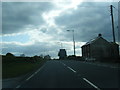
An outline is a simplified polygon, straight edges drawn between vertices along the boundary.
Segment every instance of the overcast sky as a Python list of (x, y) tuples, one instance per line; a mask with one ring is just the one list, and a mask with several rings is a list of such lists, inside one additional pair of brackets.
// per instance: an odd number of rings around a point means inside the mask
[(118, 41), (118, 27), (117, 29), (118, 23), (118, 2), (81, 2), (84, 0), (69, 0), (69, 2), (61, 1), (63, 2), (54, 2), (56, 1), (50, 2), (2, 2), (2, 33), (0, 36), (1, 39), (2, 37), (2, 54), (5, 54), (9, 52), (13, 53), (15, 55), (25, 54), (27, 56), (41, 55), (41, 54), (45, 55), (49, 54), (52, 57), (58, 57), (58, 52), (60, 48), (64, 48), (68, 51), (67, 52), (68, 55), (72, 55), (73, 51), (72, 32), (65, 31), (68, 30), (74, 30), (75, 39), (76, 43), (76, 54), (81, 57), (81, 46), (83, 45), (91, 39), (95, 38), (100, 33), (102, 34), (103, 38), (104, 38), (110, 42), (113, 41), (112, 36), (111, 18), (110, 15), (110, 7), (111, 3), (115, 8), (114, 9), (115, 30), (116, 37), (116, 41)]

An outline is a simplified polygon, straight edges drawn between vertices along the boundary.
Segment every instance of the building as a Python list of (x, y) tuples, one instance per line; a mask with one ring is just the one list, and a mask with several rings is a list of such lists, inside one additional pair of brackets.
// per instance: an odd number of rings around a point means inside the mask
[(99, 34), (98, 37), (95, 38), (91, 40), (81, 47), (82, 49), (82, 57), (87, 58), (93, 58), (97, 59), (106, 58), (118, 58), (119, 56), (119, 45), (115, 43), (111, 42), (109, 42), (103, 38), (101, 34)]
[(44, 55), (44, 59), (49, 60), (51, 59), (50, 55), (46, 55), (45, 57)]
[(58, 53), (59, 59), (65, 59), (67, 56), (66, 50), (64, 49), (60, 49)]

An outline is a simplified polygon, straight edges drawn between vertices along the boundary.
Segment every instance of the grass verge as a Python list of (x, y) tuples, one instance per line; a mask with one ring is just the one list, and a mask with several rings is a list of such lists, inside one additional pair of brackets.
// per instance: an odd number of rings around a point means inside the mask
[(46, 61), (47, 60), (42, 60), (34, 63), (26, 62), (19, 62), (5, 63), (2, 64), (2, 78), (4, 79), (8, 78), (12, 78), (20, 76), (28, 73), (42, 66)]

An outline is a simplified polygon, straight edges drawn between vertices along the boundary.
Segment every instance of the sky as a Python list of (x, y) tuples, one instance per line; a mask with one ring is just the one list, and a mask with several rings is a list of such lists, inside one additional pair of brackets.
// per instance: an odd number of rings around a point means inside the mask
[(49, 54), (52, 58), (57, 58), (58, 56), (58, 52), (60, 48), (65, 48), (67, 52), (67, 55), (73, 55), (73, 32), (71, 31), (68, 32), (67, 30), (74, 30), (75, 41), (76, 53), (77, 56), (81, 56), (81, 46), (83, 45), (91, 39), (96, 38), (100, 32), (104, 38), (108, 41), (111, 42), (113, 41), (112, 34), (111, 18), (110, 11), (110, 5), (112, 5), (115, 7), (113, 11), (114, 15), (115, 29), (116, 40), (118, 44), (118, 13), (119, 15), (118, 8), (118, 2), (94, 2), (96, 1), (91, 2), (80, 0), (73, 0), (63, 1), (65, 0), (58, 1), (52, 0), (52, 1), (30, 2), (3, 2), (1, 3), (2, 11), (2, 33), (0, 33), (0, 38), (2, 41), (2, 50), (0, 54), (5, 54), (9, 52), (14, 54), (14, 55), (18, 56), (22, 54), (25, 54), (25, 56), (31, 56), (38, 55), (38, 56), (42, 54), (45, 55)]

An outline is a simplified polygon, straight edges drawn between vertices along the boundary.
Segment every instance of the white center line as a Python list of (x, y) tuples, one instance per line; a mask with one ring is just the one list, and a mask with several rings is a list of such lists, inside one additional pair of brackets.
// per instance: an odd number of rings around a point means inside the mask
[(74, 72), (75, 74), (76, 72), (76, 71), (70, 67), (65, 64), (61, 62), (59, 62), (65, 66), (67, 66), (67, 68)]
[(59, 63), (63, 64), (65, 66), (67, 65), (61, 62)]
[(67, 68), (68, 68), (75, 73), (76, 73), (76, 71), (70, 67), (68, 65)]
[(63, 63), (64, 67), (65, 66), (67, 65)]
[(85, 78), (82, 79), (84, 80), (92, 86), (98, 90), (100, 90), (100, 88), (99, 88), (95, 85)]

